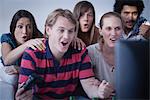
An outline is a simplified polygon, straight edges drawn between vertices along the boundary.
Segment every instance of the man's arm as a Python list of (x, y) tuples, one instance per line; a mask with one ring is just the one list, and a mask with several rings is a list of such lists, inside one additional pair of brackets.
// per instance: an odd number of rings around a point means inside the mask
[(104, 80), (101, 82), (96, 79), (93, 77), (92, 78), (84, 79), (80, 80), (81, 83), (84, 90), (87, 94), (89, 98), (102, 98), (100, 99), (108, 98), (112, 96), (114, 91), (113, 87), (107, 82)]
[(33, 94), (32, 95), (32, 91), (31, 89), (27, 90), (26, 90), (24, 86), (28, 80), (29, 78), (30, 80), (29, 75), (32, 75), (33, 74), (35, 70), (34, 68), (35, 68), (33, 63), (34, 61), (33, 57), (34, 58), (35, 58), (34, 51), (33, 53), (32, 49), (28, 48), (30, 49), (26, 49), (24, 53), (22, 58), (20, 70), (18, 83), (22, 83), (20, 84), (18, 84), (18, 88), (17, 92), (15, 96), (16, 100), (32, 100)]

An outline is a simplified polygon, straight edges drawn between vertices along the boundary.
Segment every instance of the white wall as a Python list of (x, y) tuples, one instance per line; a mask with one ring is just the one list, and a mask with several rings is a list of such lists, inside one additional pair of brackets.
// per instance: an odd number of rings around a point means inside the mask
[[(25, 9), (29, 11), (33, 14), (35, 18), (39, 29), (43, 32), (44, 28), (44, 24), (48, 14), (52, 11), (57, 8), (61, 8), (70, 9), (72, 11), (75, 5), (79, 0), (0, 0), (0, 33), (4, 33), (9, 32), (9, 27), (12, 17), (17, 10), (21, 9)], [(96, 12), (96, 19), (97, 21), (104, 12), (112, 10), (113, 2), (115, 0), (88, 0), (94, 5)]]
[(150, 0), (144, 0), (145, 8), (143, 12), (143, 15), (146, 19), (150, 21)]
[[(31, 12), (34, 16), (37, 23), (39, 29), (43, 32), (44, 30), (44, 24), (48, 14), (55, 9), (58, 8), (70, 9), (72, 11), (75, 5), (79, 0), (0, 0), (0, 34), (3, 33), (9, 32), (9, 26), (12, 18), (15, 12), (21, 9), (25, 9)], [(96, 13), (96, 26), (98, 23), (99, 19), (102, 15), (103, 14), (108, 11), (112, 11), (113, 9), (113, 5), (115, 0), (87, 0), (89, 1), (94, 5)], [(147, 12), (144, 14), (148, 14), (148, 9)], [(148, 2), (150, 1), (148, 0), (144, 0)], [(149, 14), (148, 16), (150, 16)]]

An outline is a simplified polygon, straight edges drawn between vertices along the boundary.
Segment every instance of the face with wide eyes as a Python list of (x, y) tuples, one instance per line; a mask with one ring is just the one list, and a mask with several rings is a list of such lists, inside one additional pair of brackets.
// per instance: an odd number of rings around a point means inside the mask
[(138, 17), (138, 11), (136, 6), (132, 6), (124, 5), (122, 11), (121, 12), (121, 16), (124, 22), (125, 29), (126, 28), (131, 30), (133, 28), (136, 21)]
[(66, 18), (61, 16), (60, 15), (57, 19), (56, 23), (51, 27), (47, 26), (46, 28), (46, 32), (49, 36), (49, 42), (50, 48), (54, 51), (58, 53), (65, 53), (68, 49), (70, 45), (70, 44), (73, 40), (75, 36), (75, 25)]
[(79, 20), (80, 28), (82, 32), (87, 32), (91, 29), (94, 18), (94, 17), (93, 13), (91, 9), (90, 9), (82, 15), (80, 16)]
[(14, 33), (15, 38), (17, 42), (17, 44), (22, 44), (26, 42), (28, 40), (32, 38), (33, 31), (33, 27), (31, 22), (29, 18), (23, 17), (21, 18), (17, 21)]
[(103, 18), (103, 25), (101, 30), (99, 31), (103, 33), (102, 34), (104, 39), (104, 45), (110, 47), (110, 48), (114, 47), (116, 42), (120, 37), (123, 31), (122, 23), (120, 19), (119, 18), (114, 16), (109, 16), (111, 17), (107, 17)]

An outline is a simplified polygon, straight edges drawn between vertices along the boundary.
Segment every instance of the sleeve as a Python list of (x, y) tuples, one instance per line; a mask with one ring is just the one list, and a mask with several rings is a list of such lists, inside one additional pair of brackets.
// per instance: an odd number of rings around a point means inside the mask
[(10, 43), (8, 42), (12, 39), (10, 39), (10, 35), (6, 34), (3, 34), (1, 37), (1, 43), (5, 42)]
[(19, 83), (25, 82), (28, 78), (28, 76), (34, 73), (35, 71), (35, 57), (34, 52), (30, 49), (28, 47), (28, 50), (27, 48), (23, 54), (21, 62), (20, 70), (19, 75)]
[(79, 72), (80, 70), (79, 75), (80, 81), (82, 79), (86, 79), (94, 76), (94, 74), (93, 70), (91, 66), (91, 61), (89, 56), (88, 55), (87, 49), (85, 49), (80, 52), (82, 53), (81, 60), (81, 64)]
[(9, 33), (5, 34), (4, 33), (1, 37), (1, 43), (5, 42), (11, 45), (12, 48), (16, 48), (16, 43), (11, 34)]
[(92, 65), (92, 69), (95, 65), (96, 60), (95, 62), (95, 56), (94, 58), (95, 53), (93, 52), (95, 52), (94, 47), (95, 49), (95, 46), (91, 45), (87, 47), (88, 51), (88, 54), (91, 60)]
[(133, 33), (137, 34), (138, 32), (139, 34), (139, 28), (142, 24), (143, 23), (146, 21), (147, 21), (147, 19), (143, 17), (139, 17), (135, 24), (133, 28)]
[(135, 36), (135, 40), (146, 40), (142, 35), (138, 34), (139, 35)]

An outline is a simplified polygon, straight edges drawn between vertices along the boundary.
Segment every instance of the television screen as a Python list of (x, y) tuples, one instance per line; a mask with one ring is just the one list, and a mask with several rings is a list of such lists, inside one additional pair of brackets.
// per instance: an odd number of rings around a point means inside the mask
[(115, 80), (116, 96), (117, 100), (134, 99), (147, 99), (145, 100), (149, 99), (149, 41), (133, 41), (125, 40), (121, 40), (116, 43), (115, 52), (116, 61), (115, 59), (116, 66), (115, 75)]

